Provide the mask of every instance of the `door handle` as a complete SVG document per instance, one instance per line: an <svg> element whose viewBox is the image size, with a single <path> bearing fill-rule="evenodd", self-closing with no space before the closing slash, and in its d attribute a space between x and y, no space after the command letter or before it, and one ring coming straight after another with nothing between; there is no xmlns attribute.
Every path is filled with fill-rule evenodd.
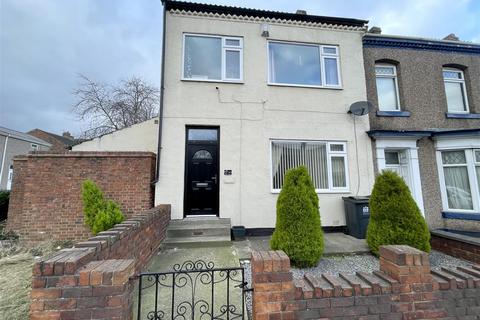
<svg viewBox="0 0 480 320"><path fill-rule="evenodd" d="M216 185L217 183L217 174L213 177L211 177L212 181L213 179Z"/></svg>

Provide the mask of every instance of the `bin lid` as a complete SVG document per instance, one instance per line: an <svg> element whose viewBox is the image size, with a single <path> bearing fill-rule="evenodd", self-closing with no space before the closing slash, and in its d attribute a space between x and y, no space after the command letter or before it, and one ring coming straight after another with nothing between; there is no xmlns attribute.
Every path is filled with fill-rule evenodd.
<svg viewBox="0 0 480 320"><path fill-rule="evenodd" d="M347 197L342 197L344 201L355 202L362 202L362 203L370 201L369 200L370 196L349 196Z"/></svg>

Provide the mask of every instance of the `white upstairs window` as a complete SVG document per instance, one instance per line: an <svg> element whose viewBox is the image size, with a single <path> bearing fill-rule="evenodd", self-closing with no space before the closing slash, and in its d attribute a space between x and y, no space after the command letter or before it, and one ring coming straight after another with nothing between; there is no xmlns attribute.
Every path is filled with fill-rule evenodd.
<svg viewBox="0 0 480 320"><path fill-rule="evenodd" d="M398 84L396 68L394 65L382 64L376 64L375 67L376 83L379 111L400 111L400 104L398 88Z"/></svg>
<svg viewBox="0 0 480 320"><path fill-rule="evenodd" d="M447 101L448 112L453 113L468 113L469 109L465 84L464 74L463 71L457 69L445 68L443 71L443 75L445 90Z"/></svg>
<svg viewBox="0 0 480 320"><path fill-rule="evenodd" d="M222 81L229 82L239 82L243 80L243 38L188 34L184 34L183 68L183 72L182 76L184 80Z"/></svg>
<svg viewBox="0 0 480 320"><path fill-rule="evenodd" d="M348 177L347 162L346 143L342 142L310 141L282 140L272 140L271 145L272 171L272 192L279 192L283 185L286 171L301 166L306 166L312 179L314 185L317 192L344 192L348 191Z"/></svg>
<svg viewBox="0 0 480 320"><path fill-rule="evenodd" d="M273 41L268 41L268 48L269 70L269 84L300 86L323 87L330 87L337 88L341 87L339 56L339 50L338 46L331 46L312 44L296 43Z"/></svg>

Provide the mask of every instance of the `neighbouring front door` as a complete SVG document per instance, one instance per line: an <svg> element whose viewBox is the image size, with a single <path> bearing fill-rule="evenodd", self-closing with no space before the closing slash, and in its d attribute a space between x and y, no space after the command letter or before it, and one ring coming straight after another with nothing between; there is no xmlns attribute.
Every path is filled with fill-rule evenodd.
<svg viewBox="0 0 480 320"><path fill-rule="evenodd" d="M186 132L186 149L185 172L185 192L184 215L219 215L219 186L218 182L219 174L219 128L211 127L187 127Z"/></svg>
<svg viewBox="0 0 480 320"><path fill-rule="evenodd" d="M396 172L402 177L409 188L412 192L412 184L410 172L409 159L408 150L385 150L385 168Z"/></svg>

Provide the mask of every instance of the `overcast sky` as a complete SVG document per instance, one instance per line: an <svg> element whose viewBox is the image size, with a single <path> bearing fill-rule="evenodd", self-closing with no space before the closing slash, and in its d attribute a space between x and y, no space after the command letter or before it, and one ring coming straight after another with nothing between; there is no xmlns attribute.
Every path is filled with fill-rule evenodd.
<svg viewBox="0 0 480 320"><path fill-rule="evenodd" d="M160 0L0 0L0 125L22 131L38 128L57 133L68 131L78 134L86 125L77 121L70 110L75 100L71 93L79 83L77 74L81 73L93 79L106 83L113 83L136 74L157 87L160 82L160 68L162 9ZM202 2L293 12L297 9L304 9L310 14L350 17L370 20L369 26L378 25L387 34L397 34L441 38L453 32L463 40L480 42L480 0L334 0L277 0L273 1L235 0L215 0Z"/></svg>

